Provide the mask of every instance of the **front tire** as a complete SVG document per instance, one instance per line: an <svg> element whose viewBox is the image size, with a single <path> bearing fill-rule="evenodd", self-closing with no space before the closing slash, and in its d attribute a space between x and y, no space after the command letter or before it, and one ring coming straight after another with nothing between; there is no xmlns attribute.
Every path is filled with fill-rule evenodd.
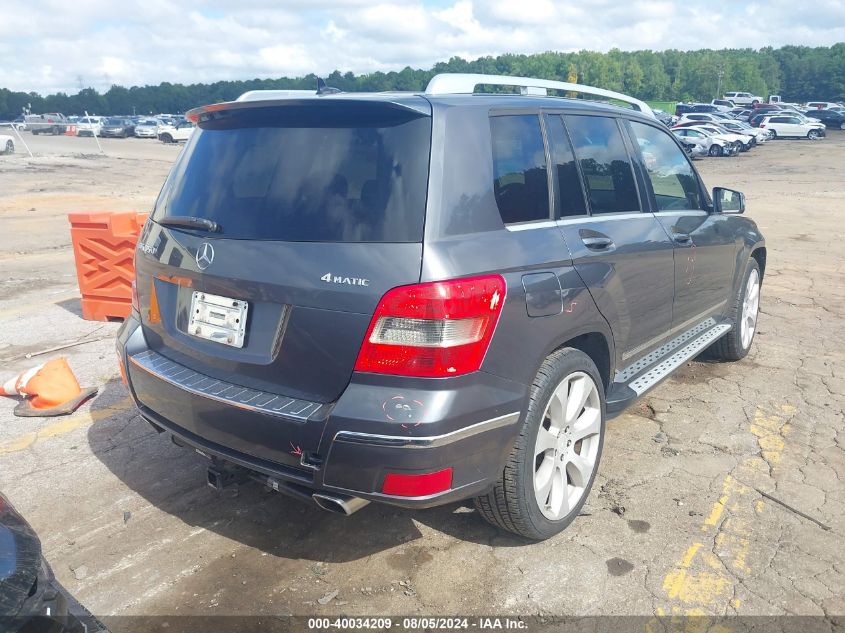
<svg viewBox="0 0 845 633"><path fill-rule="evenodd" d="M709 150L709 155L713 157L717 157L722 156L724 152L721 146L714 143Z"/></svg>
<svg viewBox="0 0 845 633"><path fill-rule="evenodd" d="M750 258L746 268L742 283L728 315L733 325L732 329L710 347L711 355L716 359L728 361L735 361L740 360L746 356L750 350L757 327L761 286L761 277L759 265L755 259Z"/></svg>
<svg viewBox="0 0 845 633"><path fill-rule="evenodd" d="M577 517L587 498L595 477L602 452L605 424L605 399L603 383L595 365L588 355L574 348L562 348L546 358L532 385L529 403L520 432L501 475L490 492L475 499L476 510L491 524L529 539L544 540L561 532Z"/></svg>
<svg viewBox="0 0 845 633"><path fill-rule="evenodd" d="M818 140L820 137L818 130L812 129L814 130L809 130L807 134L807 138L810 140Z"/></svg>
<svg viewBox="0 0 845 633"><path fill-rule="evenodd" d="M8 154L13 154L15 149L14 146L13 141L9 140L6 143L5 149L5 153Z"/></svg>

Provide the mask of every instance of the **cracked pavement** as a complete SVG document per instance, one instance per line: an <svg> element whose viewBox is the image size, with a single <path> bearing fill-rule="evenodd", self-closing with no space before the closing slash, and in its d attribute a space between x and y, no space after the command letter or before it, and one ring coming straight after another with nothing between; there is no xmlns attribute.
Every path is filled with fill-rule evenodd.
<svg viewBox="0 0 845 633"><path fill-rule="evenodd" d="M217 494L205 486L205 459L154 433L133 411L117 375L112 337L118 326L80 320L66 212L101 208L148 210L175 154L173 148L129 139L116 157L79 157L77 139L32 139L33 150L53 154L35 158L5 157L0 175L0 355L4 377L41 361L24 355L55 346L83 342L64 351L83 385L101 385L99 397L70 418L15 419L13 399L0 399L0 489L34 526L60 582L97 615L260 614L378 614L707 615L845 615L845 340L845 258L837 245L845 241L844 133L831 132L825 141L776 141L736 158L697 161L706 183L744 190L749 210L767 238L768 255L757 336L749 358L733 364L692 361L609 425L599 475L582 515L561 535L542 544L528 544L486 525L467 504L413 512L373 504L346 520L248 483Z"/></svg>

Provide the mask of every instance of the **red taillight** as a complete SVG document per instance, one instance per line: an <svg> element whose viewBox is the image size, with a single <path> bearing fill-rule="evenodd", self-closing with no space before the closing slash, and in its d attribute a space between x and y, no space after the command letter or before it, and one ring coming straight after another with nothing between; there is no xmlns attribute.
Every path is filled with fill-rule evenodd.
<svg viewBox="0 0 845 633"><path fill-rule="evenodd" d="M137 284L134 278L131 284L131 306L132 310L138 312L140 311L139 304L139 300L137 288Z"/></svg>
<svg viewBox="0 0 845 633"><path fill-rule="evenodd" d="M355 364L355 371L422 377L443 377L459 375L478 370L489 346L506 294L506 282L501 276L491 275L398 287L387 292L378 304Z"/></svg>
<svg viewBox="0 0 845 633"><path fill-rule="evenodd" d="M445 491L451 488L453 472L451 467L435 472L423 474L408 474L388 473L385 478L382 489L382 493L395 496L412 497L425 496Z"/></svg>
<svg viewBox="0 0 845 633"><path fill-rule="evenodd" d="M760 123L759 128L765 128L766 126L765 124L761 124Z"/></svg>

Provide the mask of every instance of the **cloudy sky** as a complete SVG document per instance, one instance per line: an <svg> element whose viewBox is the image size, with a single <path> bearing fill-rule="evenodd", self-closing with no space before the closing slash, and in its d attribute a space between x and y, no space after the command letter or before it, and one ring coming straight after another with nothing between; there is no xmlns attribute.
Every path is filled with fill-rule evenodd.
<svg viewBox="0 0 845 633"><path fill-rule="evenodd" d="M163 0L3 0L0 15L0 87L45 93L59 91L74 93L83 85L105 90L113 83L129 86L170 82L192 83L228 79L326 74L335 68L356 73L400 69L407 65L425 68L456 55L469 59L508 52L572 51L579 50L753 47L790 44L827 45L845 41L845 0L815 0L809 3L792 0L556 0L210 0L192 0L181 5Z"/></svg>

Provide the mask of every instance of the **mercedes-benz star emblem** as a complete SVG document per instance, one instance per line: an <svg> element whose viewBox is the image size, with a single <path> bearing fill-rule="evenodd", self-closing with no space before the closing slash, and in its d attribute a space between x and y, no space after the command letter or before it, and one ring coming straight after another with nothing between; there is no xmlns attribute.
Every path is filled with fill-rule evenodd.
<svg viewBox="0 0 845 633"><path fill-rule="evenodd" d="M212 244L207 242L203 242L196 252L195 260L200 270L204 270L212 264L214 257L214 250Z"/></svg>

